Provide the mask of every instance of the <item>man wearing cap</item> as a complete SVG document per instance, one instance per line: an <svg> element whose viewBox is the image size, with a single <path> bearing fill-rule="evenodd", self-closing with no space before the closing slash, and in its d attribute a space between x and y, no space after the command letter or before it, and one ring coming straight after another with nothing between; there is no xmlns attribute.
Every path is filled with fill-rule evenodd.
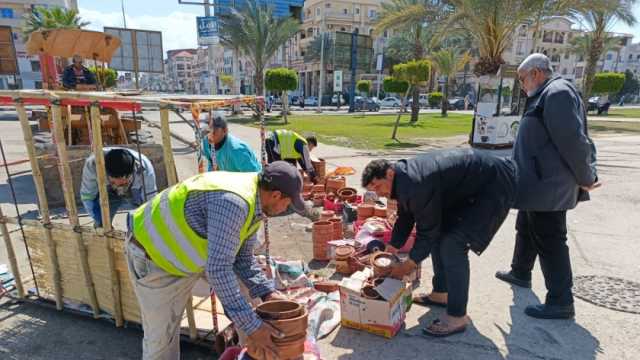
<svg viewBox="0 0 640 360"><path fill-rule="evenodd" d="M293 131L284 129L278 129L270 133L265 141L268 163L279 160L284 160L296 166L297 162L315 184L316 181L316 174L310 156L310 152L317 147L317 140L315 136L311 135L305 138Z"/></svg>
<svg viewBox="0 0 640 360"><path fill-rule="evenodd" d="M207 159L208 167L208 171L214 171L214 163L212 153L215 152L215 158L216 170L234 172L261 172L261 166L253 151L247 143L229 133L228 126L223 114L220 112L216 112L207 127L206 134L203 138L203 155ZM212 143L214 148L212 152Z"/></svg>
<svg viewBox="0 0 640 360"><path fill-rule="evenodd" d="M79 55L74 55L72 59L72 64L66 67L63 73L62 81L64 88L69 89L76 89L78 85L85 85L85 87L88 85L96 85L96 79L93 73L87 68L83 64L83 58Z"/></svg>
<svg viewBox="0 0 640 360"><path fill-rule="evenodd" d="M130 202L137 207L156 194L157 190L154 168L147 157L133 150L117 147L107 147L103 149L106 172L108 180L107 189L109 196L110 219L112 219L124 202ZM95 227L102 227L102 219L99 198L99 193L95 160L93 153L86 160L83 168L80 192L81 200L87 213L93 218Z"/></svg>
<svg viewBox="0 0 640 360"><path fill-rule="evenodd" d="M256 233L264 216L275 216L281 214L291 205L301 211L305 207L301 197L302 179L296 168L287 162L277 161L264 167L261 173L236 173L220 171L208 172L189 178L162 192L130 214L128 224L129 233L125 245L130 275L140 306L144 333L143 346L143 359L179 359L179 332L182 315L194 284L204 273L211 287L219 298L226 313L238 329L247 335L249 343L275 357L275 348L271 338L274 330L259 319L249 303L241 294L238 279L248 288L251 297L269 300L285 298L274 290L274 284L264 276L253 255L253 250L257 242Z"/></svg>

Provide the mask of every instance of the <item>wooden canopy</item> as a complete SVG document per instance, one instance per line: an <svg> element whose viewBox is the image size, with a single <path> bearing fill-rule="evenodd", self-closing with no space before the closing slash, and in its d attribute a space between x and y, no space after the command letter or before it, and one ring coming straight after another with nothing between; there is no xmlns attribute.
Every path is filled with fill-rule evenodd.
<svg viewBox="0 0 640 360"><path fill-rule="evenodd" d="M77 29L56 29L33 32L30 36L26 44L26 50L29 55L42 54L67 58L71 57L75 55L79 55L86 59L92 59L104 62L110 62L116 50L120 47L121 41L118 37L101 32Z"/></svg>

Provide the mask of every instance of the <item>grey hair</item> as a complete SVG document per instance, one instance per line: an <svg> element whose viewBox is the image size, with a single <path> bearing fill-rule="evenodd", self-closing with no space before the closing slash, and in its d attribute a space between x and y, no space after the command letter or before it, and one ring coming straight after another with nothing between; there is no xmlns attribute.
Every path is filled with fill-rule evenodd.
<svg viewBox="0 0 640 360"><path fill-rule="evenodd" d="M212 129L210 130L217 129L227 129L227 121L226 121L224 113L221 111L214 111L212 115Z"/></svg>
<svg viewBox="0 0 640 360"><path fill-rule="evenodd" d="M533 53L523 60L519 66L517 70L518 72L523 71L530 71L534 69L540 70L548 76L550 76L553 72L550 62L549 58L545 55L541 53Z"/></svg>

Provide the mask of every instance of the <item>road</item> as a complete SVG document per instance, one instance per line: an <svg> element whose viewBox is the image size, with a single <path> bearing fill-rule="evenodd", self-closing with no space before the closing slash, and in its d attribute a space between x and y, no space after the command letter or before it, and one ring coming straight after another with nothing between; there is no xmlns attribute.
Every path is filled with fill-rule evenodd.
<svg viewBox="0 0 640 360"><path fill-rule="evenodd" d="M640 315L611 310L576 298L576 321L548 321L531 319L522 314L526 305L537 303L545 297L544 284L539 268L535 267L532 290L513 288L493 278L494 271L508 269L513 249L515 212L512 212L486 252L480 257L471 255L471 287L469 313L473 323L466 333L445 339L432 339L421 336L421 328L441 313L439 309L432 310L414 306L408 314L405 329L391 341L362 332L340 328L319 343L324 359L630 359L640 359ZM605 185L593 194L593 200L568 213L569 243L575 279L588 275L618 277L640 284L640 266L636 255L640 253L639 233L640 203L640 136L618 136L597 136L599 176ZM140 357L140 332L135 329L117 330L111 324L25 304L14 304L3 300L0 308L0 359L136 359ZM367 162L376 157L395 159L430 150L428 147L408 151L377 154L321 144L316 155L327 158L330 166L353 166L358 173L348 179L350 186L359 184L358 177ZM296 236L275 232L273 253L300 258L308 257L310 234L299 231ZM25 157L18 124L9 118L0 122L0 137L10 160ZM195 171L194 155L181 143L174 140L180 177L184 178ZM257 129L232 124L229 130L258 150L259 136ZM29 174L20 179L21 210L34 207L33 191L29 186ZM199 349L183 344L183 359L211 359L215 358ZM4 177L0 177L0 202L4 211L11 214L12 206ZM423 267L423 280L419 291L430 290L430 263L427 259ZM190 129L172 116L172 129L184 136L191 136ZM595 299L600 293L609 291L610 298L622 289L597 287L585 293ZM304 221L294 215L280 220L282 229L292 228L291 223ZM461 145L461 141L454 139L437 143L434 147ZM158 120L157 112L146 111L144 115L154 122ZM6 262L4 247L0 246L0 263ZM629 299L640 304L639 291ZM16 244L23 261L26 254Z"/></svg>

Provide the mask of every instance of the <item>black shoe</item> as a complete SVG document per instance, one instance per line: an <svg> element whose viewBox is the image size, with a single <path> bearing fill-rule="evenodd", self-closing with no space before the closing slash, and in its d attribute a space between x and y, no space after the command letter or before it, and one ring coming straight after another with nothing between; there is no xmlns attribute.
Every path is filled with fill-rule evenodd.
<svg viewBox="0 0 640 360"><path fill-rule="evenodd" d="M515 276L512 272L513 271L500 271L496 272L495 277L501 280L514 285L525 288L530 288L532 287L531 282L532 281L528 280L521 279Z"/></svg>
<svg viewBox="0 0 640 360"><path fill-rule="evenodd" d="M567 305L550 305L541 304L537 305L531 305L526 307L524 311L526 315L536 318L543 319L570 319L574 317L575 313L574 306L573 304Z"/></svg>

